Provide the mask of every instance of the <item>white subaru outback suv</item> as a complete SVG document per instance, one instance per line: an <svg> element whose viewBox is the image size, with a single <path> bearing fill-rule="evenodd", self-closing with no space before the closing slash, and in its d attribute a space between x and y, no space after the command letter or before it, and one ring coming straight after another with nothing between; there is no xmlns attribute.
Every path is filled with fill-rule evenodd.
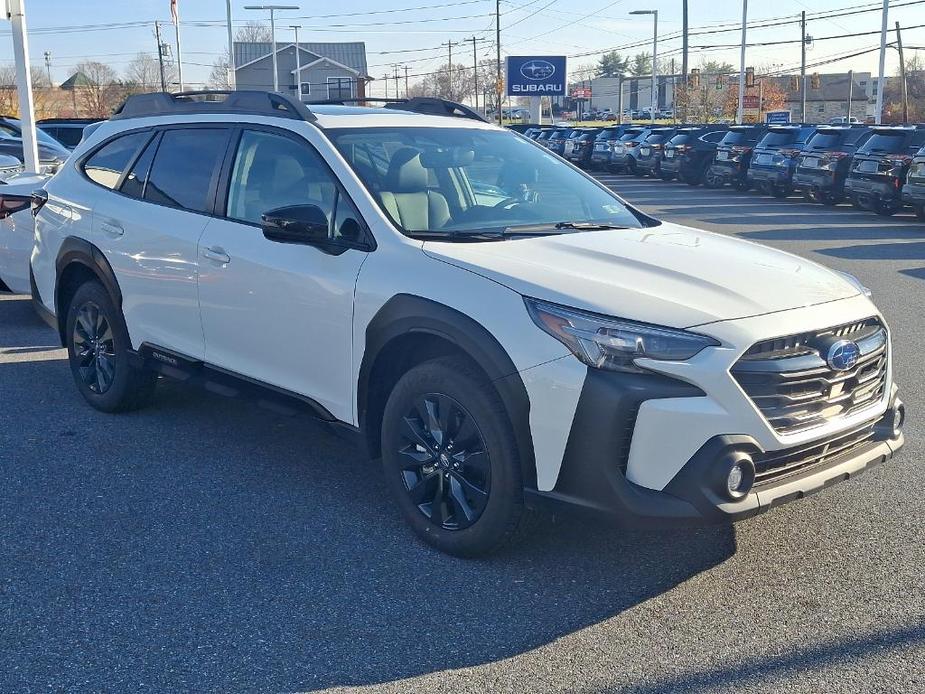
<svg viewBox="0 0 925 694"><path fill-rule="evenodd" d="M457 105L423 99L376 108L336 105L309 108L282 95L258 92L135 95L85 139L65 166L35 195L36 241L30 264L34 302L66 344L77 389L91 405L108 413L142 406L162 376L191 381L226 395L251 394L288 410L301 409L363 435L371 457L382 459L386 482L415 533L443 551L470 556L493 550L512 538L532 507L568 504L651 525L735 521L811 493L889 459L903 444L904 407L896 397L887 324L857 280L781 251L652 219L570 164L521 136L481 121Z"/></svg>

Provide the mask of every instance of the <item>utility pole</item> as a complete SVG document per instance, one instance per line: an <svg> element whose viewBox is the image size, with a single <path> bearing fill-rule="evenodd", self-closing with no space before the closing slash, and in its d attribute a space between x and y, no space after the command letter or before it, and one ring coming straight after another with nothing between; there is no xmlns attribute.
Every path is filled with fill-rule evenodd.
<svg viewBox="0 0 925 694"><path fill-rule="evenodd" d="M164 56L164 45L161 40L159 21L155 20L155 34L158 47L158 55L160 75L161 89L164 93L167 91L165 75Z"/></svg>
<svg viewBox="0 0 925 694"><path fill-rule="evenodd" d="M409 66L404 64L403 68L405 75L404 80L405 78L405 98L408 98L410 93L409 88Z"/></svg>
<svg viewBox="0 0 925 694"><path fill-rule="evenodd" d="M477 43L486 40L484 39L480 39L473 35L471 38L473 54L473 70L474 88L473 88L475 104L475 109L478 110L478 96L479 92L478 73Z"/></svg>
<svg viewBox="0 0 925 694"><path fill-rule="evenodd" d="M280 10L298 10L300 6L292 5L246 5L243 9L252 10L268 10L270 18L271 30L272 70L273 68L273 91L278 93L279 89L278 63L277 54L275 28L275 11Z"/></svg>
<svg viewBox="0 0 925 694"><path fill-rule="evenodd" d="M11 22L12 27L13 49L16 71L16 81L18 94L20 117L22 124L21 133L25 170L31 172L39 172L39 160L37 148L32 86L29 63L28 33L25 12L25 0L7 0L5 18Z"/></svg>
<svg viewBox="0 0 925 694"><path fill-rule="evenodd" d="M902 119L903 124L908 123L908 100L907 87L906 70L899 21L895 22L896 32L897 48L899 53L900 69L902 109Z"/></svg>
<svg viewBox="0 0 925 694"><path fill-rule="evenodd" d="M848 74L849 82L848 94L847 109L847 123L850 124L851 113L853 96L853 86L854 82L853 77L853 70L849 70Z"/></svg>
<svg viewBox="0 0 925 694"><path fill-rule="evenodd" d="M806 12L802 10L801 17L801 70L800 77L801 107L801 123L806 123L806 73Z"/></svg>
<svg viewBox="0 0 925 694"><path fill-rule="evenodd" d="M53 87L50 68L51 58L51 52L46 50L43 55L46 69L46 71L49 87Z"/></svg>
<svg viewBox="0 0 925 694"><path fill-rule="evenodd" d="M452 47L459 44L448 39L447 43L441 44L447 46L448 50L448 85L447 90L450 100L454 100L453 79L452 49Z"/></svg>
<svg viewBox="0 0 925 694"><path fill-rule="evenodd" d="M388 91L388 85L389 75L384 73L383 77L383 81L385 89L385 98L387 99L389 98Z"/></svg>
<svg viewBox="0 0 925 694"><path fill-rule="evenodd" d="M234 50L234 44L232 22L232 4L231 0L226 0L227 39L228 41L228 73L227 82L230 89L236 89L236 72Z"/></svg>
<svg viewBox="0 0 925 694"><path fill-rule="evenodd" d="M395 92L396 98L399 98L399 67L396 63L393 67L393 73L395 84Z"/></svg>
<svg viewBox="0 0 925 694"><path fill-rule="evenodd" d="M688 70L688 0L682 0L682 69L683 85L687 88Z"/></svg>
<svg viewBox="0 0 925 694"><path fill-rule="evenodd" d="M295 48L295 53L296 77L295 81L296 89L296 96L300 103L302 99L301 80L300 48L299 43L299 30L302 25L290 25L290 28L294 30Z"/></svg>
<svg viewBox="0 0 925 694"><path fill-rule="evenodd" d="M738 92L738 105L736 122L740 124L744 123L745 74L746 68L745 63L746 41L747 0L743 0L742 22L741 29L740 66Z"/></svg>
<svg viewBox="0 0 925 694"><path fill-rule="evenodd" d="M883 98L883 94L885 83L885 73L886 42L889 0L883 0L880 50L879 59L879 68L877 86L877 92L875 122L877 124L882 124Z"/></svg>
<svg viewBox="0 0 925 694"><path fill-rule="evenodd" d="M178 3L174 2L171 6L175 28L176 54L177 72L180 92L184 92L184 84L182 68L181 38L180 33L180 21Z"/></svg>
<svg viewBox="0 0 925 694"><path fill-rule="evenodd" d="M496 0L496 98L497 121L499 126L502 124L501 98L503 89L501 63L501 51L500 0Z"/></svg>

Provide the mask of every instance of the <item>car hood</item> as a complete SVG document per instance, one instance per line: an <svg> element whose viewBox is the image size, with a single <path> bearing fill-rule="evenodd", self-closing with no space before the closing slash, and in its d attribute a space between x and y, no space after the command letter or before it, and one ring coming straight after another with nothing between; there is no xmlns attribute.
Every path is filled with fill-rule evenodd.
<svg viewBox="0 0 925 694"><path fill-rule="evenodd" d="M857 296L859 289L839 273L786 252L723 235L667 223L650 228L569 233L559 235L477 243L424 242L424 252L434 258L472 271L528 296L609 315L680 328L718 321L754 316Z"/></svg>

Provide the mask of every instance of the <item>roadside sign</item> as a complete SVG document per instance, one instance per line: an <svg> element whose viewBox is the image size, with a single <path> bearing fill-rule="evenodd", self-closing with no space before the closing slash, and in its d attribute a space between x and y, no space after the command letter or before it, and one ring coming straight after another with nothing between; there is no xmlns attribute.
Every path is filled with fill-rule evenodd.
<svg viewBox="0 0 925 694"><path fill-rule="evenodd" d="M770 111L766 112L766 124L789 124L791 121L791 112L788 110L780 110L778 111Z"/></svg>
<svg viewBox="0 0 925 694"><path fill-rule="evenodd" d="M566 56L508 56L506 60L506 92L508 96L526 96L537 97L546 95L555 96L564 96L566 92Z"/></svg>
<svg viewBox="0 0 925 694"><path fill-rule="evenodd" d="M592 90L589 88L573 88L570 95L572 99L580 100L588 100L592 98Z"/></svg>

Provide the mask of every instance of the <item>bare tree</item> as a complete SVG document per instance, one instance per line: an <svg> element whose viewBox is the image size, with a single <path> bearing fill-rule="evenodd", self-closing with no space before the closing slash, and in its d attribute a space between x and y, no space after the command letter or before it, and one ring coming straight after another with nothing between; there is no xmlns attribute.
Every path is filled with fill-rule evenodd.
<svg viewBox="0 0 925 694"><path fill-rule="evenodd" d="M126 88L130 93L139 93L155 91L159 91L161 87L160 70L160 62L157 57L152 54L144 52L139 52L126 67L124 79ZM172 64L165 64L165 79L168 84L173 81L176 70Z"/></svg>
<svg viewBox="0 0 925 694"><path fill-rule="evenodd" d="M257 21L248 21L246 24L239 28L235 34L234 40L238 42L272 42L272 36L270 28L264 24Z"/></svg>
<svg viewBox="0 0 925 694"><path fill-rule="evenodd" d="M268 43L272 41L272 35L270 29L265 25L256 21L248 21L245 25L239 28L235 34L234 41L244 43L252 42L261 43ZM229 77L230 58L227 48L220 57L214 60L207 84L211 89L230 89Z"/></svg>
<svg viewBox="0 0 925 694"><path fill-rule="evenodd" d="M118 81L116 72L109 66L96 61L85 61L77 64L77 71L85 78L85 82L75 85L77 99L80 103L82 112L89 116L105 118L109 116L125 95L124 86Z"/></svg>

